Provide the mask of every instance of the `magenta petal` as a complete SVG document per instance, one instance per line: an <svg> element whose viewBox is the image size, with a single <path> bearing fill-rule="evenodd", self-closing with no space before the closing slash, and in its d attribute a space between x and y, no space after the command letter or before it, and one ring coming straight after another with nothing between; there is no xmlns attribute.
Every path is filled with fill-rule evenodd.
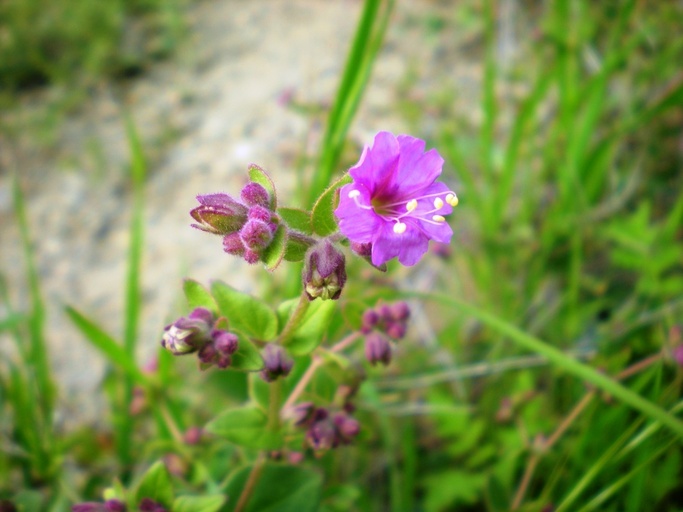
<svg viewBox="0 0 683 512"><path fill-rule="evenodd" d="M381 193L381 191L387 187L394 185L394 176L399 158L399 147L398 142L394 136L388 132L379 132L375 137L373 144L370 148L365 149L358 164L349 170L349 174L353 177L355 182L363 184L370 192L374 196Z"/></svg>
<svg viewBox="0 0 683 512"><path fill-rule="evenodd" d="M348 193L352 190L358 190L361 195L357 198L360 204L370 204L370 196L364 186L356 186L354 183L343 186L340 192L340 201L335 213L339 221L339 230L350 240L361 243L366 243L371 241L378 228L378 224L383 223L382 219L375 214L374 211L361 208L353 199L348 197Z"/></svg>
<svg viewBox="0 0 683 512"><path fill-rule="evenodd" d="M428 238L440 243L446 244L450 243L453 232L451 227L446 222L435 224L424 222L419 222L422 230Z"/></svg>
<svg viewBox="0 0 683 512"><path fill-rule="evenodd" d="M425 153L415 154L414 152L402 153L397 172L397 178L401 186L401 190L408 190L416 188L421 188L434 182L441 175L444 160L434 148ZM425 147L423 142L422 147Z"/></svg>

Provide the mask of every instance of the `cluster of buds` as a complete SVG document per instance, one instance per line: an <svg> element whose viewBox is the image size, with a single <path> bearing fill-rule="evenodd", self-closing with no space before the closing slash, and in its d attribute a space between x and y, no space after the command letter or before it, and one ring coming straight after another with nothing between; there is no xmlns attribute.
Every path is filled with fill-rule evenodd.
<svg viewBox="0 0 683 512"><path fill-rule="evenodd" d="M115 499L110 499L103 503L93 502L88 502L77 504L72 507L72 512L127 512L127 507L122 501ZM138 510L141 512L169 512L164 506L149 498L143 498L138 505Z"/></svg>
<svg viewBox="0 0 683 512"><path fill-rule="evenodd" d="M339 298L347 278L345 267L345 257L327 238L308 249L304 259L304 267L302 277L305 292L309 300L313 300L319 297L323 300L335 300Z"/></svg>
<svg viewBox="0 0 683 512"><path fill-rule="evenodd" d="M261 378L265 381L270 383L281 377L286 377L290 372L293 366L294 361L288 356L285 350L282 346L272 343L268 343L263 349L261 353L264 363L264 367L260 374Z"/></svg>
<svg viewBox="0 0 683 512"><path fill-rule="evenodd" d="M216 319L212 312L204 308L199 307L194 309L187 317L182 317L166 327L160 344L175 355L181 355L193 353L197 353L200 363L205 366L214 365L221 369L230 367L232 356L238 349L238 336L221 327L228 325L225 319Z"/></svg>
<svg viewBox="0 0 683 512"><path fill-rule="evenodd" d="M405 335L407 330L407 324L410 314L410 309L406 302L401 301L391 304L382 304L372 309L366 310L362 317L361 331L365 335L365 357L373 365L380 363L387 366L391 359L392 345L389 338L395 341L402 339Z"/></svg>
<svg viewBox="0 0 683 512"><path fill-rule="evenodd" d="M192 226L203 231L222 236L224 251L230 254L242 257L250 264L256 263L260 260L264 250L271 244L280 221L274 210L274 203L268 191L261 185L255 182L250 182L241 190L240 201L225 193L219 193L197 196L200 206L193 209L189 214L198 222Z"/></svg>
<svg viewBox="0 0 683 512"><path fill-rule="evenodd" d="M323 452L341 445L350 444L359 433L360 423L350 415L350 411L344 410L333 412L323 407L316 407L312 402L305 402L294 407L291 415L294 421L294 425L306 429L305 439L307 444L316 452Z"/></svg>

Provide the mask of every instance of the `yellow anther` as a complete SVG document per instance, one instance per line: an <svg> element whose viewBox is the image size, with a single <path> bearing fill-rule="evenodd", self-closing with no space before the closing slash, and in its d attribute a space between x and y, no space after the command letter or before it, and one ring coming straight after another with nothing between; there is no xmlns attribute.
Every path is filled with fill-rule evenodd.
<svg viewBox="0 0 683 512"><path fill-rule="evenodd" d="M417 200L415 199L413 199L406 203L406 210L409 212L411 212L417 208L418 204Z"/></svg>
<svg viewBox="0 0 683 512"><path fill-rule="evenodd" d="M445 218L443 216L439 215L436 215L432 216L432 218L433 221L441 223L441 222L445 222Z"/></svg>
<svg viewBox="0 0 683 512"><path fill-rule="evenodd" d="M450 193L446 195L446 201L449 205L453 207L457 206L458 202L458 199L456 195L452 193Z"/></svg>
<svg viewBox="0 0 683 512"><path fill-rule="evenodd" d="M434 199L434 206L437 210L443 207L444 203L442 199L438 197Z"/></svg>
<svg viewBox="0 0 683 512"><path fill-rule="evenodd" d="M349 192L348 195L349 198L353 199L359 196L360 195L360 191L355 189Z"/></svg>
<svg viewBox="0 0 683 512"><path fill-rule="evenodd" d="M402 234L406 231L407 227L405 223L398 222L394 225L393 229L394 233L398 234Z"/></svg>

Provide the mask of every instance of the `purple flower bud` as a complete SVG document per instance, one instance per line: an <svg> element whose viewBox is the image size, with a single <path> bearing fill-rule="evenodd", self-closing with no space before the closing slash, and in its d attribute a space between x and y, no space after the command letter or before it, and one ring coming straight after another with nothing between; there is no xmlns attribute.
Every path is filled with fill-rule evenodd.
<svg viewBox="0 0 683 512"><path fill-rule="evenodd" d="M236 335L230 332L221 330L214 330L212 334L215 349L221 354L230 356L236 352L238 348L239 339Z"/></svg>
<svg viewBox="0 0 683 512"><path fill-rule="evenodd" d="M203 429L200 427L195 426L188 428L185 432L183 436L183 440L186 444L191 445L196 445L200 443L203 435Z"/></svg>
<svg viewBox="0 0 683 512"><path fill-rule="evenodd" d="M221 193L196 196L201 205L191 210L190 214L199 224L192 224L192 227L214 234L224 235L238 231L246 221L247 211L247 207L237 201L229 195Z"/></svg>
<svg viewBox="0 0 683 512"><path fill-rule="evenodd" d="M262 206L257 205L253 206L249 209L248 216L249 220L260 220L268 224L270 224L272 220L272 216L271 211L266 208Z"/></svg>
<svg viewBox="0 0 683 512"><path fill-rule="evenodd" d="M392 319L396 321L404 321L408 319L410 315L410 309L407 303L403 301L400 301L395 303L390 306L390 314Z"/></svg>
<svg viewBox="0 0 683 512"><path fill-rule="evenodd" d="M245 203L250 206L258 205L268 209L270 203L270 196L266 189L260 184L253 182L249 182L242 190L240 196L242 200Z"/></svg>
<svg viewBox="0 0 683 512"><path fill-rule="evenodd" d="M683 367L683 345L679 345L679 346L674 347L672 351L672 355L674 360L679 366Z"/></svg>
<svg viewBox="0 0 683 512"><path fill-rule="evenodd" d="M126 504L116 499L112 499L106 501L104 505L104 510L107 512L126 512Z"/></svg>
<svg viewBox="0 0 683 512"><path fill-rule="evenodd" d="M374 309L369 309L364 312L362 316L362 320L361 331L364 334L368 334L378 324L379 320L379 316Z"/></svg>
<svg viewBox="0 0 683 512"><path fill-rule="evenodd" d="M160 504L156 502L149 498L143 498L139 505L140 512L167 512L166 508L165 508Z"/></svg>
<svg viewBox="0 0 683 512"><path fill-rule="evenodd" d="M311 402L302 402L286 409L283 413L283 419L290 421L296 426L305 426L310 424L311 420L313 420L316 412L316 406Z"/></svg>
<svg viewBox="0 0 683 512"><path fill-rule="evenodd" d="M324 409L320 409L317 411L325 411L325 413L311 425L306 434L306 440L311 447L316 451L323 451L334 447L337 442L337 435L336 428Z"/></svg>
<svg viewBox="0 0 683 512"><path fill-rule="evenodd" d="M273 239L273 230L269 224L261 220L256 219L252 219L247 221L240 231L240 238L246 249L257 252L267 248Z"/></svg>
<svg viewBox="0 0 683 512"><path fill-rule="evenodd" d="M215 363L218 357L218 352L214 345L211 343L204 346L198 353L198 357L201 363L207 364L211 364Z"/></svg>
<svg viewBox="0 0 683 512"><path fill-rule="evenodd" d="M246 249L243 256L245 261L250 264L257 264L260 259L260 255L256 252L253 251L249 249Z"/></svg>
<svg viewBox="0 0 683 512"><path fill-rule="evenodd" d="M220 369L225 369L229 367L231 365L232 359L230 355L223 354L219 354L216 361L216 366Z"/></svg>
<svg viewBox="0 0 683 512"><path fill-rule="evenodd" d="M360 431L360 425L357 420L343 413L339 413L334 416L333 421L340 439L342 443L347 444L352 441L352 439L356 437Z"/></svg>
<svg viewBox="0 0 683 512"><path fill-rule="evenodd" d="M179 355L191 353L196 351L211 341L210 334L214 322L212 313L204 308L196 308L190 315L181 318L165 328L165 332L162 338L161 345L175 355Z"/></svg>
<svg viewBox="0 0 683 512"><path fill-rule="evenodd" d="M405 323L401 322L392 322L387 323L385 330L386 334L393 339L396 340L402 339L405 335L407 330Z"/></svg>
<svg viewBox="0 0 683 512"><path fill-rule="evenodd" d="M319 297L323 300L336 300L340 296L346 280L345 259L344 255L336 249L330 241L326 239L311 247L306 254L303 275L303 283L307 297L311 300Z"/></svg>
<svg viewBox="0 0 683 512"><path fill-rule="evenodd" d="M279 345L272 343L265 346L261 354L264 361L264 368L259 375L267 382L272 382L281 376L287 376L290 372L293 365L293 361L287 354L284 348Z"/></svg>
<svg viewBox="0 0 683 512"><path fill-rule="evenodd" d="M239 233L232 233L227 235L223 239L223 248L226 253L237 256L244 256L245 248Z"/></svg>
<svg viewBox="0 0 683 512"><path fill-rule="evenodd" d="M376 332L372 332L366 336L365 345L365 354L366 358L373 366L381 362L384 366L388 365L391 359L391 346L388 340L380 334Z"/></svg>

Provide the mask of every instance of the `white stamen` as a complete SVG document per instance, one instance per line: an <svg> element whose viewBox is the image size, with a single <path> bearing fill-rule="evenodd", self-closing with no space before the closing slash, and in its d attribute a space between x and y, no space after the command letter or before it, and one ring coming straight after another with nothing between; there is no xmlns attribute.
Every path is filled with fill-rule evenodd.
<svg viewBox="0 0 683 512"><path fill-rule="evenodd" d="M417 208L418 204L418 203L416 199L413 199L406 203L406 208L407 212L411 212Z"/></svg>
<svg viewBox="0 0 683 512"><path fill-rule="evenodd" d="M402 234L406 231L407 227L405 223L398 222L394 225L393 229L394 233L398 234Z"/></svg>
<svg viewBox="0 0 683 512"><path fill-rule="evenodd" d="M349 192L348 195L349 198L354 199L360 196L360 191L355 189Z"/></svg>
<svg viewBox="0 0 683 512"><path fill-rule="evenodd" d="M439 223L445 222L445 217L444 217L440 215L434 215L433 217L432 215L432 220Z"/></svg>
<svg viewBox="0 0 683 512"><path fill-rule="evenodd" d="M454 207L458 205L458 200L457 196L453 193L450 193L446 195L446 201L449 205Z"/></svg>
<svg viewBox="0 0 683 512"><path fill-rule="evenodd" d="M434 206L437 210L442 208L444 204L443 200L441 198L437 197L434 201Z"/></svg>

